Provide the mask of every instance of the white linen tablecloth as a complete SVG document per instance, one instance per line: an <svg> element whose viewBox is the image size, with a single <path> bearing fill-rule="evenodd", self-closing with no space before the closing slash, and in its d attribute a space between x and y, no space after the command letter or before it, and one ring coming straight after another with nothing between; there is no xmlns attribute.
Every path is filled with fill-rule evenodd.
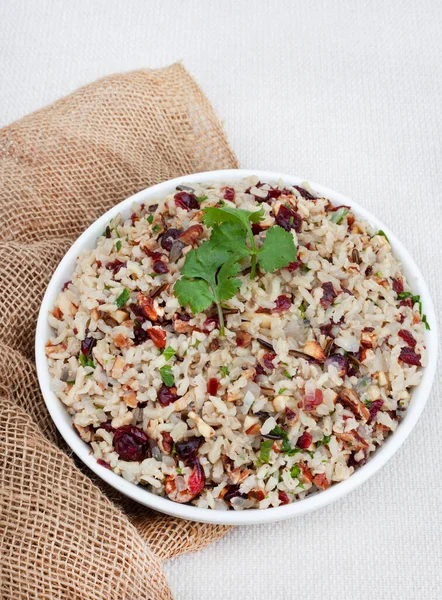
<svg viewBox="0 0 442 600"><path fill-rule="evenodd" d="M428 282L440 315L442 291L442 141L442 3L437 0L342 1L288 0L241 1L161 0L121 2L113 0L41 0L0 2L0 124L6 124L103 75L139 68L163 66L180 59L196 78L218 111L242 166L298 174L352 196L389 225L411 251ZM439 600L442 596L442 425L441 376L440 371L425 413L407 443L379 474L345 499L318 512L280 524L235 529L207 550L167 562L166 570L177 600L230 600L280 598L310 600Z"/></svg>

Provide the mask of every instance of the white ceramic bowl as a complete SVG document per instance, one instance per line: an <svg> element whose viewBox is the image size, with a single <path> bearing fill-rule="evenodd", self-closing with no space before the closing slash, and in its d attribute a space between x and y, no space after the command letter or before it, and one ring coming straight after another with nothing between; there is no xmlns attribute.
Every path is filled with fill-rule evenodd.
<svg viewBox="0 0 442 600"><path fill-rule="evenodd" d="M337 205L350 205L355 214L387 233L395 254L401 261L403 269L413 292L420 295L425 312L432 329L426 332L426 343L428 351L429 363L425 369L421 383L413 391L411 404L398 428L366 463L347 480L297 502L279 507L262 510L253 509L242 511L216 511L173 502L166 498L155 495L143 488L135 485L97 463L88 445L81 440L72 427L71 418L62 403L51 390L45 348L45 343L52 333L46 319L64 282L69 280L74 269L77 255L84 249L93 248L109 221L120 212L127 216L131 214L130 208L133 202L141 203L155 198L159 199L174 191L177 185L195 182L234 182L251 175L256 175L263 181L282 179L286 184L299 185L304 179L279 173L241 169L207 172L184 176L146 189L125 200L111 209L88 228L75 242L60 263L49 284L42 303L38 319L35 350L39 383L48 409L54 422L66 442L83 462L102 479L119 491L142 504L164 513L191 520L203 522L238 525L273 522L286 519L313 511L339 499L365 482L381 468L401 446L416 424L425 406L434 377L437 359L437 328L435 312L427 286L417 266L403 245L386 225L352 200L323 186L310 182L312 189L318 194L328 198Z"/></svg>

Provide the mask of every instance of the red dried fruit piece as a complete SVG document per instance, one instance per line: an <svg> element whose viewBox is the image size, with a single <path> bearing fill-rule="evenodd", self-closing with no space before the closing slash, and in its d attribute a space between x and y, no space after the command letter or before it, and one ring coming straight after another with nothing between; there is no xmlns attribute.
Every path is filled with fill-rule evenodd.
<svg viewBox="0 0 442 600"><path fill-rule="evenodd" d="M81 353L87 358L91 358L92 354L92 351L98 341L95 338L91 337L85 337L85 338L81 343Z"/></svg>
<svg viewBox="0 0 442 600"><path fill-rule="evenodd" d="M133 329L134 337L134 343L135 345L139 345L143 343L147 340L149 336L146 330L144 330L141 326L141 324L135 324Z"/></svg>
<svg viewBox="0 0 442 600"><path fill-rule="evenodd" d="M392 278L392 285L393 289L397 294L405 292L404 291L404 287L402 278Z"/></svg>
<svg viewBox="0 0 442 600"><path fill-rule="evenodd" d="M405 306L411 308L413 308L413 302L411 298L407 298L402 300L401 300L399 304L401 306Z"/></svg>
<svg viewBox="0 0 442 600"><path fill-rule="evenodd" d="M119 259L115 259L114 261L107 263L106 268L107 270L111 270L115 276L120 270L120 269L127 266L127 263L125 262L120 261Z"/></svg>
<svg viewBox="0 0 442 600"><path fill-rule="evenodd" d="M157 321L158 317L154 304L154 300L148 296L146 296L141 293L139 293L137 297L138 305L143 315L148 319L152 321Z"/></svg>
<svg viewBox="0 0 442 600"><path fill-rule="evenodd" d="M273 361L276 357L276 353L268 353L263 355L263 362L265 367L270 370L272 370L275 368L273 362Z"/></svg>
<svg viewBox="0 0 442 600"><path fill-rule="evenodd" d="M373 271L372 267L370 266L368 266L365 271L365 274L367 277L372 275Z"/></svg>
<svg viewBox="0 0 442 600"><path fill-rule="evenodd" d="M148 328L147 333L150 338L153 342L156 347L160 349L165 348L166 344L166 332L163 330L159 328Z"/></svg>
<svg viewBox="0 0 442 600"><path fill-rule="evenodd" d="M165 453L165 454L170 455L173 444L173 439L170 434L169 432L162 432L162 446Z"/></svg>
<svg viewBox="0 0 442 600"><path fill-rule="evenodd" d="M129 425L120 427L115 430L113 441L114 448L121 460L130 461L143 461L148 455L148 437L144 431L133 425Z"/></svg>
<svg viewBox="0 0 442 600"><path fill-rule="evenodd" d="M275 308L272 309L272 312L283 312L290 309L291 305L291 298L287 296L283 295L279 295L275 302Z"/></svg>
<svg viewBox="0 0 442 600"><path fill-rule="evenodd" d="M164 385L159 389L157 394L157 398L160 405L164 407L174 402L181 397L177 394L177 390L175 386L168 387Z"/></svg>
<svg viewBox="0 0 442 600"><path fill-rule="evenodd" d="M268 197L268 198L275 199L279 198L281 196L283 192L280 190L276 188L272 188L269 190Z"/></svg>
<svg viewBox="0 0 442 600"><path fill-rule="evenodd" d="M262 366L258 363L255 367L255 371L256 371L254 380L258 376L264 374L264 370Z"/></svg>
<svg viewBox="0 0 442 600"><path fill-rule="evenodd" d="M253 223L252 226L252 231L253 235L257 235L263 231L264 231L264 228L258 223Z"/></svg>
<svg viewBox="0 0 442 600"><path fill-rule="evenodd" d="M294 423L297 419L297 415L296 414L293 410L288 407L285 407L286 419L289 424L290 424Z"/></svg>
<svg viewBox="0 0 442 600"><path fill-rule="evenodd" d="M197 458L192 460L194 468L192 472L189 477L188 482L188 488L189 492L193 498L199 494L203 490L205 483L205 476L204 471L198 459Z"/></svg>
<svg viewBox="0 0 442 600"><path fill-rule="evenodd" d="M174 197L176 206L188 211L192 209L196 209L199 208L199 204L194 194L182 191L174 195Z"/></svg>
<svg viewBox="0 0 442 600"><path fill-rule="evenodd" d="M176 443L176 452L179 458L185 462L196 458L200 447L204 442L204 437L195 437L195 436L182 441Z"/></svg>
<svg viewBox="0 0 442 600"><path fill-rule="evenodd" d="M107 421L107 422L102 423L97 427L95 428L97 429L101 428L108 432L113 432L114 430L114 429L111 424L111 421Z"/></svg>
<svg viewBox="0 0 442 600"><path fill-rule="evenodd" d="M161 237L160 243L163 248L170 252L174 241L181 235L182 231L179 229L169 228L171 229L166 230Z"/></svg>
<svg viewBox="0 0 442 600"><path fill-rule="evenodd" d="M224 196L223 196L225 200L229 200L230 201L234 200L235 196L235 191L233 188L227 187L226 187L224 191Z"/></svg>
<svg viewBox="0 0 442 600"><path fill-rule="evenodd" d="M217 378L210 378L208 382L207 391L209 395L214 396L216 395L219 387L219 382Z"/></svg>
<svg viewBox="0 0 442 600"><path fill-rule="evenodd" d="M311 445L312 441L312 436L309 432L304 432L298 439L296 445L297 447L302 449L306 449Z"/></svg>
<svg viewBox="0 0 442 600"><path fill-rule="evenodd" d="M403 329L398 332L398 336L402 338L406 343L409 347L414 349L417 343L414 337L409 331Z"/></svg>
<svg viewBox="0 0 442 600"><path fill-rule="evenodd" d="M333 337L332 334L332 329L334 325L334 323L328 323L330 324L321 325L319 328L322 334L327 337Z"/></svg>
<svg viewBox="0 0 442 600"><path fill-rule="evenodd" d="M175 313L172 319L175 332L180 333L187 333L193 331L193 326L188 324L190 320L190 316L184 313Z"/></svg>
<svg viewBox="0 0 442 600"><path fill-rule="evenodd" d="M153 265L153 271L157 274L163 274L168 272L169 270L167 265L164 261L160 260L156 260Z"/></svg>
<svg viewBox="0 0 442 600"><path fill-rule="evenodd" d="M72 282L73 281L69 280L64 283L62 287L62 291L65 291Z"/></svg>
<svg viewBox="0 0 442 600"><path fill-rule="evenodd" d="M294 272L301 267L302 263L299 259L293 262L290 262L286 268L290 271L288 272Z"/></svg>
<svg viewBox="0 0 442 600"><path fill-rule="evenodd" d="M251 335L247 333L242 331L238 331L236 334L236 342L238 347L248 347L251 343L252 337Z"/></svg>
<svg viewBox="0 0 442 600"><path fill-rule="evenodd" d="M280 500L280 504L283 505L290 503L290 501L288 495L283 491L279 491L278 494L278 499Z"/></svg>
<svg viewBox="0 0 442 600"><path fill-rule="evenodd" d="M203 324L203 331L206 333L210 332L216 329L219 329L219 320L218 316L213 316L206 319Z"/></svg>
<svg viewBox="0 0 442 600"><path fill-rule="evenodd" d="M106 468L111 470L111 468L110 464L103 460L104 459L99 458L98 460L97 458L97 464L98 464Z"/></svg>
<svg viewBox="0 0 442 600"><path fill-rule="evenodd" d="M332 354L326 359L325 364L325 370L330 365L334 366L337 370L340 377L344 377L347 373L348 367L348 359L344 355L338 354Z"/></svg>
<svg viewBox="0 0 442 600"><path fill-rule="evenodd" d="M303 188L299 186L294 186L294 187L300 194L303 197L310 200L315 200L316 198L306 190Z"/></svg>
<svg viewBox="0 0 442 600"><path fill-rule="evenodd" d="M304 400L304 410L308 412L313 410L323 402L323 394L321 390L315 389L313 394L306 394Z"/></svg>
<svg viewBox="0 0 442 600"><path fill-rule="evenodd" d="M227 502L230 502L232 498L237 497L248 498L247 494L244 494L240 493L239 488L240 490L240 484L233 484L228 486L227 485L227 490L225 494L223 496L223 500Z"/></svg>
<svg viewBox="0 0 442 600"><path fill-rule="evenodd" d="M182 242L185 246L197 244L196 243L203 233L204 230L201 224L196 224L191 226L179 235L178 240Z"/></svg>
<svg viewBox="0 0 442 600"><path fill-rule="evenodd" d="M276 223L281 227L287 231L294 229L297 233L301 232L302 226L302 219L300 215L292 209L284 205L281 205L275 219Z"/></svg>
<svg viewBox="0 0 442 600"><path fill-rule="evenodd" d="M322 284L323 294L322 298L320 300L321 305L326 309L332 304L334 299L337 295L336 291L335 291L332 282L326 282Z"/></svg>
<svg viewBox="0 0 442 600"><path fill-rule="evenodd" d="M367 422L371 424L374 420L377 414L385 402L381 399L377 399L371 403L368 409L370 414L369 418Z"/></svg>
<svg viewBox="0 0 442 600"><path fill-rule="evenodd" d="M399 360L401 360L406 364L418 366L422 366L421 359L420 355L416 353L413 349L404 347L406 348L402 348L399 356Z"/></svg>
<svg viewBox="0 0 442 600"><path fill-rule="evenodd" d="M263 490L258 490L260 489L254 490L253 489L248 493L249 498L255 499L258 501L260 501L264 499L265 498L265 494Z"/></svg>

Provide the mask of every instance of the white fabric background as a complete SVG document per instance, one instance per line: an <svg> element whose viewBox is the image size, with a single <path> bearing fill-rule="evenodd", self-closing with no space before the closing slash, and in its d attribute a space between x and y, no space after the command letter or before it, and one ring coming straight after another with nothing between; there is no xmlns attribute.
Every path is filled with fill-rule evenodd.
<svg viewBox="0 0 442 600"><path fill-rule="evenodd" d="M410 249L430 285L440 316L441 296L442 177L441 172L442 4L439 0L339 1L243 1L163 0L119 2L112 0L41 1L3 0L0 4L0 124L5 124L103 75L143 67L158 67L182 59L215 105L242 165L297 174L347 193L383 219ZM167 563L166 569L177 600L293 598L307 600L439 600L442 596L442 501L441 452L442 438L441 377L440 372L426 411L409 440L384 470L343 501L313 514L281 524L234 529L222 541L195 555L185 556Z"/></svg>

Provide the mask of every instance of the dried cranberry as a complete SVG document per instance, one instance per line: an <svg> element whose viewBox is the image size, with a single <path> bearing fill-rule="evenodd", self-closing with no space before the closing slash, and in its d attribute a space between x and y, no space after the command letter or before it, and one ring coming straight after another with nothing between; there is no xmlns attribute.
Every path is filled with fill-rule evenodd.
<svg viewBox="0 0 442 600"><path fill-rule="evenodd" d="M69 280L64 283L62 287L62 291L65 291L72 282L73 281Z"/></svg>
<svg viewBox="0 0 442 600"><path fill-rule="evenodd" d="M392 285L393 289L397 294L405 292L404 291L404 287L402 278L392 278Z"/></svg>
<svg viewBox="0 0 442 600"><path fill-rule="evenodd" d="M106 421L108 422L101 423L97 428L97 429L101 428L108 432L113 432L114 430L114 429L111 424L111 421Z"/></svg>
<svg viewBox="0 0 442 600"><path fill-rule="evenodd" d="M123 262L118 259L115 259L114 261L107 263L106 268L106 269L111 271L116 275L120 270L122 268L127 266L127 263Z"/></svg>
<svg viewBox="0 0 442 600"><path fill-rule="evenodd" d="M278 499L280 500L280 504L282 505L285 505L289 503L290 501L288 495L283 491L279 491L278 494Z"/></svg>
<svg viewBox="0 0 442 600"><path fill-rule="evenodd" d="M170 433L166 432L162 432L162 444L164 452L169 455L171 452L173 445L173 439L170 434Z"/></svg>
<svg viewBox="0 0 442 600"><path fill-rule="evenodd" d="M274 358L275 360L276 354L274 353L268 353L263 355L263 362L265 367L270 370L272 370L275 368L273 362Z"/></svg>
<svg viewBox="0 0 442 600"><path fill-rule="evenodd" d="M268 198L275 199L279 198L282 194L282 191L276 188L272 188L269 190L268 197Z"/></svg>
<svg viewBox="0 0 442 600"><path fill-rule="evenodd" d="M176 206L188 211L192 209L196 209L199 208L199 204L194 194L183 191L181 191L174 196Z"/></svg>
<svg viewBox="0 0 442 600"><path fill-rule="evenodd" d="M207 390L209 395L214 396L216 395L219 387L219 382L217 378L210 378L208 382Z"/></svg>
<svg viewBox="0 0 442 600"><path fill-rule="evenodd" d="M413 302L411 298L407 298L401 300L399 305L401 306L405 306L411 308L413 308Z"/></svg>
<svg viewBox="0 0 442 600"><path fill-rule="evenodd" d="M300 194L303 197L310 200L315 200L315 197L306 190L303 188L299 186L294 186L294 187Z"/></svg>
<svg viewBox="0 0 442 600"><path fill-rule="evenodd" d="M289 423L292 421L296 420L297 415L296 414L293 410L288 407L285 407L286 419Z"/></svg>
<svg viewBox="0 0 442 600"><path fill-rule="evenodd" d="M400 361L401 360L405 363L410 364L408 365L422 366L421 362L420 358L421 359L420 355L416 353L413 349L405 347L401 349L399 357Z"/></svg>
<svg viewBox="0 0 442 600"><path fill-rule="evenodd" d="M190 321L191 317L188 314L184 313L175 313L175 318L181 320L181 321L186 322Z"/></svg>
<svg viewBox="0 0 442 600"><path fill-rule="evenodd" d="M403 329L398 332L398 336L402 338L406 343L409 347L414 349L417 343L414 337L409 331Z"/></svg>
<svg viewBox="0 0 442 600"><path fill-rule="evenodd" d="M248 495L249 497L250 498L258 500L256 501L261 501L265 498L265 494L263 490L255 489L253 490L251 490Z"/></svg>
<svg viewBox="0 0 442 600"><path fill-rule="evenodd" d="M333 365L337 369L339 377L343 377L347 374L348 366L348 359L344 355L340 354L331 354L326 360L324 365L326 370L329 365Z"/></svg>
<svg viewBox="0 0 442 600"><path fill-rule="evenodd" d="M253 235L257 235L263 231L264 231L264 228L259 224L261 223L253 223L252 226L252 231Z"/></svg>
<svg viewBox="0 0 442 600"><path fill-rule="evenodd" d="M145 246L143 246L142 250L154 261L159 260L164 256L166 256L162 253L157 251L152 251Z"/></svg>
<svg viewBox="0 0 442 600"><path fill-rule="evenodd" d="M332 283L330 282L326 282L322 284L323 294L322 298L320 300L321 305L326 309L331 305L334 299L337 295L336 291L335 291Z"/></svg>
<svg viewBox="0 0 442 600"><path fill-rule="evenodd" d="M264 374L264 370L262 366L259 364L257 364L255 368L256 373L254 377Z"/></svg>
<svg viewBox="0 0 442 600"><path fill-rule="evenodd" d="M110 464L103 460L104 459L99 458L98 460L97 458L97 464L111 470L111 468Z"/></svg>
<svg viewBox="0 0 442 600"><path fill-rule="evenodd" d="M223 500L227 502L230 502L232 498L237 497L247 498L247 494L244 494L240 493L239 488L240 490L240 485L238 484L234 484L236 485L231 485L227 486L227 492L223 495Z"/></svg>
<svg viewBox="0 0 442 600"><path fill-rule="evenodd" d="M218 316L213 316L206 319L203 324L203 331L206 332L210 332L216 329L219 329L219 320Z"/></svg>
<svg viewBox="0 0 442 600"><path fill-rule="evenodd" d="M81 352L86 358L90 358L92 355L92 350L98 341L95 338L91 337L86 337L81 343Z"/></svg>
<svg viewBox="0 0 442 600"><path fill-rule="evenodd" d="M373 271L372 267L370 266L369 265L366 269L365 274L367 277L372 275Z"/></svg>
<svg viewBox="0 0 442 600"><path fill-rule="evenodd" d="M271 310L273 311L271 312L283 312L290 309L291 305L291 298L288 298L290 297L283 295L278 296L278 297L275 302L275 308Z"/></svg>
<svg viewBox="0 0 442 600"><path fill-rule="evenodd" d="M156 260L153 265L153 271L158 274L162 274L167 273L169 269L167 265L164 261L160 260Z"/></svg>
<svg viewBox="0 0 442 600"><path fill-rule="evenodd" d="M173 228L166 230L161 237L161 246L165 249L170 252L171 249L174 241L179 237L182 232L180 229L176 229Z"/></svg>
<svg viewBox="0 0 442 600"><path fill-rule="evenodd" d="M299 268L301 267L302 263L299 259L293 262L290 262L286 268L290 271L288 272L294 272Z"/></svg>
<svg viewBox="0 0 442 600"><path fill-rule="evenodd" d="M149 337L147 331L142 328L140 324L135 324L133 329L134 337L134 343L135 345L139 345L145 342Z"/></svg>
<svg viewBox="0 0 442 600"><path fill-rule="evenodd" d="M309 432L304 432L298 439L296 444L298 448L305 449L306 449L311 445L312 441L312 436Z"/></svg>
<svg viewBox="0 0 442 600"><path fill-rule="evenodd" d="M176 443L176 452L179 458L184 461L195 459L198 453L199 448L204 442L204 438L195 436Z"/></svg>
<svg viewBox="0 0 442 600"><path fill-rule="evenodd" d="M143 461L148 455L148 438L145 432L133 425L129 425L120 427L115 430L113 441L114 448L121 460L130 461Z"/></svg>
<svg viewBox="0 0 442 600"><path fill-rule="evenodd" d="M156 347L160 349L165 348L166 344L166 332L163 330L159 328L148 328L147 333L150 338L153 342Z"/></svg>
<svg viewBox="0 0 442 600"><path fill-rule="evenodd" d="M368 408L370 415L368 420L368 424L369 423L373 422L377 414L385 402L381 399L377 399L370 404Z"/></svg>
<svg viewBox="0 0 442 600"><path fill-rule="evenodd" d="M231 201L234 200L235 196L235 191L233 188L227 187L226 187L224 191L224 199L227 200Z"/></svg>
<svg viewBox="0 0 442 600"><path fill-rule="evenodd" d="M236 342L238 347L247 347L251 344L252 338L250 334L246 332L240 331L239 330L236 334Z"/></svg>
<svg viewBox="0 0 442 600"><path fill-rule="evenodd" d="M292 209L284 205L279 208L278 214L276 216L275 220L278 225L287 231L293 229L297 232L300 232L302 227L302 219L300 215Z"/></svg>
<svg viewBox="0 0 442 600"><path fill-rule="evenodd" d="M188 489L193 498L197 495L203 490L205 483L205 474L203 469L198 459L196 457L192 462L193 470L189 477L188 482Z"/></svg>
<svg viewBox="0 0 442 600"><path fill-rule="evenodd" d="M328 323L330 324L321 325L319 328L321 332L324 336L328 336L331 337L332 335L332 329L334 325L334 323Z"/></svg>
<svg viewBox="0 0 442 600"><path fill-rule="evenodd" d="M177 389L173 386L169 387L164 384L159 390L157 394L158 401L161 406L167 406L172 403L179 399L181 397L177 393Z"/></svg>

